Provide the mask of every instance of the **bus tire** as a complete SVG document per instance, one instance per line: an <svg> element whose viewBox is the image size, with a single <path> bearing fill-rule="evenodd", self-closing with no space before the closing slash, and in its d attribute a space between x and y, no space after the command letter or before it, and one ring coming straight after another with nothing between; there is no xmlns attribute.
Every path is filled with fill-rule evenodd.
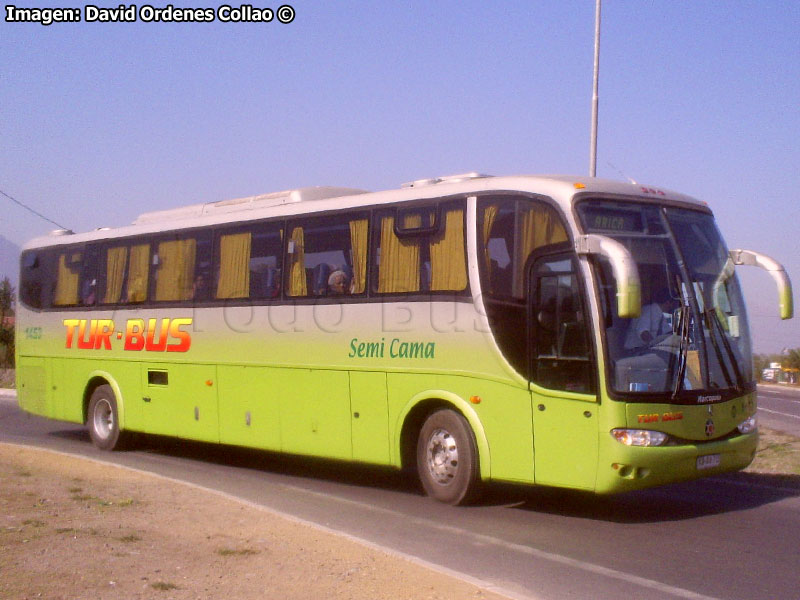
<svg viewBox="0 0 800 600"><path fill-rule="evenodd" d="M442 502L453 505L465 504L475 499L479 481L479 466L476 442L471 427L462 415L450 409L442 409L431 414L424 423L420 431L417 447L417 468L419 477L426 494Z"/></svg>
<svg viewBox="0 0 800 600"><path fill-rule="evenodd" d="M94 445L103 450L118 450L123 448L126 437L119 427L119 416L116 398L111 386L105 384L97 387L93 392L90 398L87 414L87 424L90 436Z"/></svg>

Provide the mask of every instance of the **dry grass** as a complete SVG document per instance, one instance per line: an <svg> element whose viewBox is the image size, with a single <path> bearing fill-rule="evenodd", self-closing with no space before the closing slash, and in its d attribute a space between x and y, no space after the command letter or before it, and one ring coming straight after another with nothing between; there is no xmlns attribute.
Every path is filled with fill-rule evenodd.
<svg viewBox="0 0 800 600"><path fill-rule="evenodd" d="M761 427L759 431L760 435L759 444L755 460L745 471L749 472L793 476L800 475L800 438L773 430Z"/></svg>

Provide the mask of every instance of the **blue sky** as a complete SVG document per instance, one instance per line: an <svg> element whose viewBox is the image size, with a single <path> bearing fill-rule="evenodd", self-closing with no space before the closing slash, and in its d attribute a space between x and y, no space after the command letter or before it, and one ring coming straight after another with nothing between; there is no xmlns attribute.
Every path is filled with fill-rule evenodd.
<svg viewBox="0 0 800 600"><path fill-rule="evenodd" d="M297 14L293 23L92 23L40 25L0 22L0 189L75 231L129 223L139 212L310 185L338 185L378 190L419 178L473 170L491 173L588 173L594 13L594 0L477 2L444 0L424 2L290 2ZM598 176L619 179L624 176L693 195L710 202L729 245L759 250L783 262L800 291L800 197L796 181L800 169L800 3L794 1L605 1L603 5ZM741 269L757 351L800 346L800 318L781 323L777 317L777 295L768 274ZM53 227L0 197L0 235L18 244ZM193 3L216 9L222 2ZM280 2L254 4L277 9ZM83 2L57 4L83 8Z"/></svg>

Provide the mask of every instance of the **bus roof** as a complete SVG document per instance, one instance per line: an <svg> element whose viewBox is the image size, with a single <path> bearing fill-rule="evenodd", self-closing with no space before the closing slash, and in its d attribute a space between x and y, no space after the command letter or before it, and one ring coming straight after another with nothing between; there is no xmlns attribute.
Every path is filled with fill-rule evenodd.
<svg viewBox="0 0 800 600"><path fill-rule="evenodd" d="M67 230L57 230L28 242L23 249L127 236L271 217L283 217L301 214L425 199L495 191L513 191L532 193L547 196L558 202L566 213L570 212L572 200L579 195L595 194L647 202L675 202L694 206L708 210L706 203L680 193L640 184L581 176L559 175L529 175L491 176L472 172L449 176L418 180L403 184L400 188L374 192L359 189L336 187L307 187L233 199L198 204L140 214L131 225L117 228L99 228L93 231L77 234Z"/></svg>

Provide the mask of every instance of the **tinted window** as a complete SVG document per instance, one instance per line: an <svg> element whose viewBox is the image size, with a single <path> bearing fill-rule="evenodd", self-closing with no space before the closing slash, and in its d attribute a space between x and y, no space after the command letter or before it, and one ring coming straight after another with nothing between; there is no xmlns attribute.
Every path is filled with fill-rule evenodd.
<svg viewBox="0 0 800 600"><path fill-rule="evenodd" d="M525 198L509 196L481 197L478 202L478 238L479 244L478 261L480 269L484 304L491 329L497 343L509 363L520 373L526 377L530 377L529 366L530 341L522 332L528 331L528 262L532 253L546 246L565 242L568 238L563 223L555 210L546 203Z"/></svg>
<svg viewBox="0 0 800 600"><path fill-rule="evenodd" d="M140 303L147 300L148 284L150 268L150 243L137 240L122 242L113 242L100 251L100 271L99 276L102 282L102 292L100 296L100 303L104 304L131 303Z"/></svg>
<svg viewBox="0 0 800 600"><path fill-rule="evenodd" d="M183 235L162 240L155 244L155 253L153 257L153 300L158 301L200 301L209 299L211 283L211 242L209 233L204 232L196 235Z"/></svg>
<svg viewBox="0 0 800 600"><path fill-rule="evenodd" d="M21 263L20 298L23 303L29 307L38 309L43 307L46 303L44 300L44 290L47 282L49 262L47 259L47 254L43 251L33 250L22 253Z"/></svg>
<svg viewBox="0 0 800 600"><path fill-rule="evenodd" d="M464 211L462 203L449 203L437 206L432 205L415 208L391 209L378 213L376 223L378 232L374 259L375 271L373 289L379 293L460 292L467 288L467 279L464 228Z"/></svg>
<svg viewBox="0 0 800 600"><path fill-rule="evenodd" d="M365 292L368 239L368 219L366 214L337 217L310 218L291 222L288 227L287 252L286 294L293 297L313 297L359 295Z"/></svg>
<svg viewBox="0 0 800 600"><path fill-rule="evenodd" d="M484 293L497 296L510 296L522 299L525 295L525 272L527 261L531 254L541 247L567 241L566 230L555 209L542 202L504 197L494 198L482 198L479 202L479 238L483 247L482 269L484 276Z"/></svg>
<svg viewBox="0 0 800 600"><path fill-rule="evenodd" d="M55 254L55 285L52 297L52 306L75 306L79 305L90 306L97 302L97 278L96 273L97 247L76 246L57 250Z"/></svg>
<svg viewBox="0 0 800 600"><path fill-rule="evenodd" d="M259 224L251 227L222 232L218 235L216 251L217 261L217 276L214 298L219 299L267 299L280 296L282 238L283 230L280 224Z"/></svg>

